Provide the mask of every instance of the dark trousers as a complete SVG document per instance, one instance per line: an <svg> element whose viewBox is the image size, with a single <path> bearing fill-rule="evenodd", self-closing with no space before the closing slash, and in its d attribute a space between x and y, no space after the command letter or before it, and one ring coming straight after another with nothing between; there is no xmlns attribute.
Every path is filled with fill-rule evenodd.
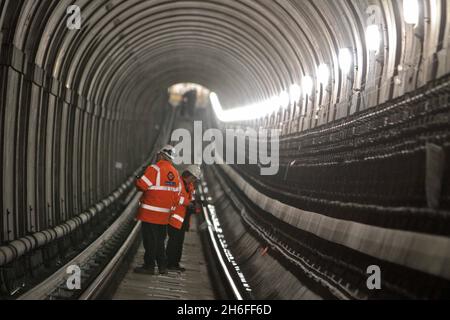
<svg viewBox="0 0 450 320"><path fill-rule="evenodd" d="M167 248L166 252L168 260L168 267L178 267L182 256L183 246L185 235L185 230L179 230L169 225L168 228L168 234L169 238L168 239Z"/></svg>
<svg viewBox="0 0 450 320"><path fill-rule="evenodd" d="M156 264L159 269L165 269L167 266L167 260L164 248L165 239L167 235L167 225L161 225L145 223L143 221L142 226L142 232L143 244L145 249L144 262L145 266L151 268L155 267Z"/></svg>

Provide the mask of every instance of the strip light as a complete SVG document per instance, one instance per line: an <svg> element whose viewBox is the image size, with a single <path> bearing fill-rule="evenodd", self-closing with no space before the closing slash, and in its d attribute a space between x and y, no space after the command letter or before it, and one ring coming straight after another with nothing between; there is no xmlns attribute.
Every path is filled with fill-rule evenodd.
<svg viewBox="0 0 450 320"><path fill-rule="evenodd" d="M279 107L288 108L290 101L288 92L283 91L279 96L274 96L270 99L257 103L251 105L233 108L234 109L224 110L216 93L211 91L210 95L210 99L213 110L219 120L223 122L233 122L246 121L261 118L267 115L277 111L281 108Z"/></svg>

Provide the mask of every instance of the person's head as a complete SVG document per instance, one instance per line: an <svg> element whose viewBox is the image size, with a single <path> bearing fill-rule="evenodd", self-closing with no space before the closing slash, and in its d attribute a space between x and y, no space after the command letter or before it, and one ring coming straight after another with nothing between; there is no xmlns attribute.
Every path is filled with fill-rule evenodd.
<svg viewBox="0 0 450 320"><path fill-rule="evenodd" d="M199 166L197 165L189 165L183 172L182 177L185 182L189 184L189 183L193 183L201 179L201 170Z"/></svg>
<svg viewBox="0 0 450 320"><path fill-rule="evenodd" d="M166 160L172 163L173 163L174 160L176 156L176 151L174 147L170 145L166 145L166 146L159 150L158 154L157 155L157 159L158 161L162 160Z"/></svg>

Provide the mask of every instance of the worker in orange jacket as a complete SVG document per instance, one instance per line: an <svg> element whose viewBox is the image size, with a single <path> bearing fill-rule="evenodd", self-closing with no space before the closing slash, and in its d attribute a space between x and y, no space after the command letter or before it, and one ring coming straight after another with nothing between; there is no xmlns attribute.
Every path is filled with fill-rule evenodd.
<svg viewBox="0 0 450 320"><path fill-rule="evenodd" d="M201 170L199 166L195 165L187 166L182 175L180 202L172 214L169 221L168 232L169 239L167 245L166 253L168 260L168 270L184 272L186 270L179 265L181 259L185 234L185 232L189 230L190 220L190 215L196 209L193 205L195 191L195 187L194 183L200 179L201 175Z"/></svg>
<svg viewBox="0 0 450 320"><path fill-rule="evenodd" d="M178 171L173 167L173 162L176 153L174 148L169 145L159 151L157 157L157 163L148 167L143 176L137 179L135 184L139 190L143 192L137 217L142 223L142 235L145 252L144 259L144 265L135 269L135 272L145 274L155 274L155 266L157 265L160 274L167 274L167 259L165 253L164 245L167 234L167 227L171 214L180 201L181 185Z"/></svg>

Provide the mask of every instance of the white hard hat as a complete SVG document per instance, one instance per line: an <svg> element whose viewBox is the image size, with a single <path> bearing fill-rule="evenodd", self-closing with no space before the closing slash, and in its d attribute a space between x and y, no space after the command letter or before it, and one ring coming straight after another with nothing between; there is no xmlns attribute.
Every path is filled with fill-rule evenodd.
<svg viewBox="0 0 450 320"><path fill-rule="evenodd" d="M183 171L188 172L198 180L200 180L200 179L202 175L201 168L197 165L190 165Z"/></svg>
<svg viewBox="0 0 450 320"><path fill-rule="evenodd" d="M161 149L160 150L158 153L159 154L161 154L165 156L169 159L174 160L176 156L176 151L174 147L170 145L167 145Z"/></svg>

